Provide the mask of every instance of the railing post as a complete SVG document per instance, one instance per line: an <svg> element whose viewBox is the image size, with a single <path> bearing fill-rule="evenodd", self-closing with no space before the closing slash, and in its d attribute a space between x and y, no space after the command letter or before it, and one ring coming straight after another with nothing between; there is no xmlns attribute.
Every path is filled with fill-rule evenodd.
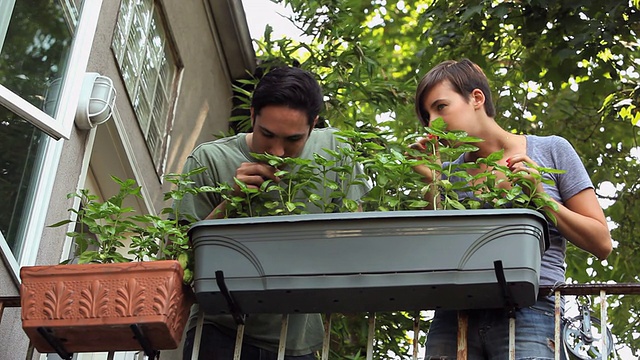
<svg viewBox="0 0 640 360"><path fill-rule="evenodd" d="M510 316L509 319L509 358L510 360L514 360L516 359L515 348L515 330L516 321L515 317Z"/></svg>
<svg viewBox="0 0 640 360"><path fill-rule="evenodd" d="M330 348L330 342L331 320L331 313L327 313L325 317L324 324L324 334L322 351L321 358L323 360L328 360L329 356Z"/></svg>
<svg viewBox="0 0 640 360"><path fill-rule="evenodd" d="M204 313L203 311L199 311L195 335L194 336L194 342L192 352L191 360L197 360L199 356L201 340L202 336L204 321Z"/></svg>
<svg viewBox="0 0 640 360"><path fill-rule="evenodd" d="M466 360L468 353L467 337L468 325L468 315L466 311L460 310L458 312L458 321L457 344L457 360Z"/></svg>
<svg viewBox="0 0 640 360"><path fill-rule="evenodd" d="M608 360L608 353L607 348L608 350L607 337L608 332L607 321L607 309L606 292L604 289L600 291L601 309L601 341L602 356L602 360Z"/></svg>
<svg viewBox="0 0 640 360"><path fill-rule="evenodd" d="M236 360L240 360L241 358L242 345L243 341L244 331L245 325L243 324L238 324L237 327L235 343L234 348L234 355L233 359Z"/></svg>
<svg viewBox="0 0 640 360"><path fill-rule="evenodd" d="M375 321L376 313L374 312L369 314L368 330L367 349L366 359L368 360L372 360L373 358L373 347L375 332Z"/></svg>
<svg viewBox="0 0 640 360"><path fill-rule="evenodd" d="M420 312L418 311L417 310L414 316L414 323L413 330L414 334L413 343L413 360L418 360L419 339L420 321Z"/></svg>
<svg viewBox="0 0 640 360"><path fill-rule="evenodd" d="M555 360L560 360L561 356L561 351L562 345L560 332L561 326L561 294L559 290L554 291L555 301L555 305L554 314L555 318L554 331L554 343L555 341L554 356Z"/></svg>
<svg viewBox="0 0 640 360"><path fill-rule="evenodd" d="M289 315L287 314L283 314L282 317L282 322L278 352L277 359L280 360L284 360L286 347L287 334L288 330L288 325Z"/></svg>

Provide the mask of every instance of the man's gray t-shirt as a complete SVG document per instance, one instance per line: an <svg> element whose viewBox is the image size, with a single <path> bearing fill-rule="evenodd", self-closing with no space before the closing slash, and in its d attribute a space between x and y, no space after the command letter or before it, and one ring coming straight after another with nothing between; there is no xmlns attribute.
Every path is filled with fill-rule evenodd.
<svg viewBox="0 0 640 360"><path fill-rule="evenodd" d="M554 181L554 186L543 184L544 191L561 204L583 190L594 187L582 162L572 145L565 139L559 136L544 136L526 135L527 147L527 155L541 167L565 170L563 174L553 174L545 173L544 177ZM550 239L550 246L544 254L541 263L540 285L554 285L565 280L565 271L564 264L566 249L566 240L559 232L555 225L549 221ZM464 154L451 163L461 165L464 161ZM462 198L472 194L460 194ZM449 164L444 162L443 167Z"/></svg>
<svg viewBox="0 0 640 360"><path fill-rule="evenodd" d="M256 162L248 146L245 132L237 135L205 143L196 147L186 161L183 172L187 172L200 167L206 167L207 171L197 174L192 178L198 186L206 185L215 186L221 183L233 184L237 168L244 162ZM320 314L291 314L289 320L286 354L295 356L307 354L321 347L324 332ZM278 348L282 316L275 314L253 314L247 316L245 326L245 342L271 351L276 352ZM347 145L337 140L334 129L313 129L300 156L305 159L313 159L313 154L318 154L328 159L332 158L324 149L336 150ZM202 193L197 196L186 196L180 203L180 213L189 214L198 220L204 219L223 200L217 193ZM235 323L231 315L206 315L205 322L217 325L221 330L235 337ZM360 185L348 187L347 199L358 200L369 190L369 184L365 182ZM192 309L187 329L195 328L198 309L196 304ZM364 175L361 165L350 164L354 169L352 178ZM318 188L318 195L325 196L325 201L340 201L340 199L328 199L329 193ZM316 206L308 202L306 210L312 213L322 211ZM336 182L341 183L336 173L326 175L335 177Z"/></svg>

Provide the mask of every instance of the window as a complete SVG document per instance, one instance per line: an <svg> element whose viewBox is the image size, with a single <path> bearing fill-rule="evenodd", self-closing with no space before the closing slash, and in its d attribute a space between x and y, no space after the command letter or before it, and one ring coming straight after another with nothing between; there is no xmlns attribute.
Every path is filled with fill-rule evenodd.
<svg viewBox="0 0 640 360"><path fill-rule="evenodd" d="M64 77L67 59L70 52L72 39L71 29L66 19L68 9L58 2L44 1L35 3L16 1L3 17L3 33L0 57L0 82L11 94L38 109L44 109L49 87L48 84L59 83L55 80ZM0 196L3 200L0 204L0 232L12 253L18 258L23 247L27 224L34 206L35 192L47 152L47 148L51 140L47 134L19 115L5 106L0 106ZM49 116L54 116L59 102L57 97L49 99Z"/></svg>
<svg viewBox="0 0 640 360"><path fill-rule="evenodd" d="M39 168L42 164L48 140L48 136L37 128L8 110L0 106L0 193L3 200L0 204L0 231L14 254L19 255L23 238L25 222L20 220L29 217L30 210L33 206L33 191L36 187L39 176Z"/></svg>
<svg viewBox="0 0 640 360"><path fill-rule="evenodd" d="M158 175L162 176L168 138L168 131L171 119L176 88L175 84L178 71L176 58L173 53L173 47L165 26L164 17L159 6L152 0L123 0L121 4L112 45L115 56L132 105L155 166Z"/></svg>
<svg viewBox="0 0 640 360"><path fill-rule="evenodd" d="M81 18L72 0L25 1L3 0L0 4L0 199L0 249L8 260L16 275L18 266L34 264L37 254L52 187L63 144L60 138L68 138L73 126L75 111L90 51L86 43L92 43L100 7L99 2L84 2Z"/></svg>

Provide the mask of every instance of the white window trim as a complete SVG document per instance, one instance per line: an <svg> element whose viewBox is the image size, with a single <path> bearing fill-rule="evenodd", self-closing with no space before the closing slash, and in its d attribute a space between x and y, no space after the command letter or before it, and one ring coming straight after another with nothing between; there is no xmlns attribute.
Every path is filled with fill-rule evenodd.
<svg viewBox="0 0 640 360"><path fill-rule="evenodd" d="M0 2L0 54L6 37L6 35L15 4L15 0L8 0Z"/></svg>
<svg viewBox="0 0 640 360"><path fill-rule="evenodd" d="M0 104L1 104L33 124L57 140L61 138L69 139L73 128L77 105L95 34L103 0L84 0L78 25L76 29L64 82L60 96L60 105L54 118L45 113L5 87L0 84Z"/></svg>
<svg viewBox="0 0 640 360"><path fill-rule="evenodd" d="M19 272L19 265L16 260L12 255L12 251L9 247L5 239L0 232L0 253L3 259L6 266L11 269L11 273L14 280L16 284L21 284L20 277L18 276Z"/></svg>
<svg viewBox="0 0 640 360"><path fill-rule="evenodd" d="M22 248L17 258L10 249L4 238L0 236L0 250L5 258L5 262L12 271L14 277L19 283L19 267L34 265L36 261L56 175L64 143L60 138L69 139L74 123L75 115L82 85L87 66L103 0L84 0L74 38L63 91L60 97L60 105L56 114L57 121L0 84L0 103L54 138L47 140L45 156L43 160L38 182L35 188L34 199L30 215L26 222L26 226Z"/></svg>
<svg viewBox="0 0 640 360"><path fill-rule="evenodd" d="M21 97L2 85L0 85L0 103L9 110L21 117L27 120L51 136L57 139L61 137L59 122L58 122L50 116Z"/></svg>
<svg viewBox="0 0 640 360"><path fill-rule="evenodd" d="M97 129L93 127L89 132L84 147L85 151L83 156L80 175L76 188L81 189L85 187L89 166ZM69 255L71 254L73 246L75 242L72 237L66 235L63 246L63 250L60 257L61 262L69 259ZM72 222L68 224L67 233L75 231L75 222L73 222L76 218L78 214L72 213L71 218ZM72 208L76 210L80 209L80 198L74 196Z"/></svg>
<svg viewBox="0 0 640 360"><path fill-rule="evenodd" d="M46 150L43 162L44 166L41 169L32 204L34 205L26 222L27 226L24 233L24 242L21 249L18 261L21 266L29 266L35 264L40 246L42 235L42 231L44 227L53 188L64 143L63 140L57 140L49 139L46 146Z"/></svg>

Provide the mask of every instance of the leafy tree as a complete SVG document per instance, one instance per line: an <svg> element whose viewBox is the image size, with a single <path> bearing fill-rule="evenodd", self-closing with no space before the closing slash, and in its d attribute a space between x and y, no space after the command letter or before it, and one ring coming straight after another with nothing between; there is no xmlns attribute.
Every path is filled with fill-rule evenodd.
<svg viewBox="0 0 640 360"><path fill-rule="evenodd" d="M640 198L640 170L639 123L640 77L635 67L639 63L640 0L578 0L569 2L542 0L507 1L451 0L273 0L290 6L294 14L291 19L311 41L299 43L289 38L273 39L268 25L262 39L256 41L258 58L267 63L275 61L295 62L320 76L327 100L324 115L330 125L345 129L358 129L384 134L382 145L403 151L407 139L420 131L414 112L414 93L418 81L432 66L446 59L470 58L484 69L491 82L498 111L497 121L512 132L542 135L556 134L567 138L577 150L590 174L600 198L611 203L604 211L611 223L615 249L607 261L602 262L569 244L567 256L567 277L582 284L594 281L638 282L640 241L635 235L639 230L640 209L635 205ZM619 301L610 296L610 320L619 345L626 344L638 355L640 351L640 341L634 338L634 326L639 316L640 298L631 296ZM408 356L394 344L403 342L413 323L409 314L382 314L379 330L378 356L385 357L388 350ZM342 353L363 354L366 349L360 340L362 321L342 317L342 325L333 327L344 341L340 344Z"/></svg>

